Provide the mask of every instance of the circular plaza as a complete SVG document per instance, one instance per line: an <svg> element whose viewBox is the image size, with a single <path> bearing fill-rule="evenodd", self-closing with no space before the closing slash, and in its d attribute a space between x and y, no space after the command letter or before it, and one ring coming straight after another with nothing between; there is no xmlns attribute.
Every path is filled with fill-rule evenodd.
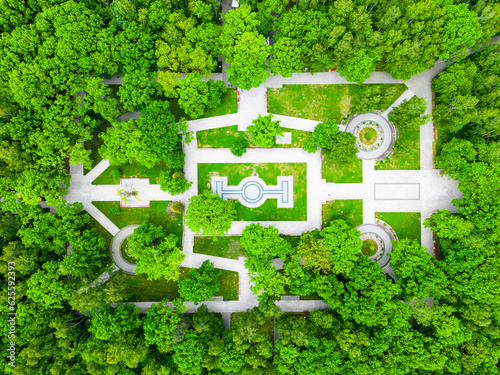
<svg viewBox="0 0 500 375"><path fill-rule="evenodd" d="M356 146L358 149L357 157L361 159L370 160L379 159L383 158L392 147L393 139L393 131L392 127L384 117L374 112L371 112L354 116L348 123L346 127L346 131L352 133L356 138Z"/></svg>

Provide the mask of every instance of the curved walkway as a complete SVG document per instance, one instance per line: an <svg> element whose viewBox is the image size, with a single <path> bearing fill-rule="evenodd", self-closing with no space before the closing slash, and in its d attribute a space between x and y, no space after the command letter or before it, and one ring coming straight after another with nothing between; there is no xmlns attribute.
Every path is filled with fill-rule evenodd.
<svg viewBox="0 0 500 375"><path fill-rule="evenodd" d="M390 260L388 254L392 252L392 248L391 237L384 228L378 225L372 224L363 224L355 228L360 231L361 234L368 233L372 233L378 235L382 240L384 244L384 251L381 257L377 262L381 268L385 267L389 264Z"/></svg>
<svg viewBox="0 0 500 375"><path fill-rule="evenodd" d="M130 225L121 229L114 237L111 244L111 253L112 259L116 265L126 273L130 274L134 274L137 266L136 264L132 264L126 261L123 257L121 253L121 248L123 241L133 233L136 228L141 225Z"/></svg>
<svg viewBox="0 0 500 375"><path fill-rule="evenodd" d="M345 131L355 134L354 133L357 127L364 122L374 122L380 125L383 134L383 138L382 143L377 149L369 151L360 150L357 154L358 158L368 160L379 159L390 149L392 144L393 134L392 128L388 121L382 116L374 112L362 114L356 116L350 120L347 126Z"/></svg>

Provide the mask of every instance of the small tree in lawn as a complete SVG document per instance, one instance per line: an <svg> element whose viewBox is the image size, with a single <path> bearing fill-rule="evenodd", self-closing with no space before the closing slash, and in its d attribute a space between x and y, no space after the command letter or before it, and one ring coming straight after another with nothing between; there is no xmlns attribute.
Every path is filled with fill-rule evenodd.
<svg viewBox="0 0 500 375"><path fill-rule="evenodd" d="M184 175L181 171L176 171L169 170L165 171L160 171L159 182L161 190L166 191L173 195L178 195L183 193L191 187L192 182L186 179Z"/></svg>
<svg viewBox="0 0 500 375"><path fill-rule="evenodd" d="M185 218L189 229L198 234L202 232L208 236L223 236L230 228L232 223L236 218L236 210L233 202L221 199L219 195L207 190L198 196L194 196L190 199Z"/></svg>
<svg viewBox="0 0 500 375"><path fill-rule="evenodd" d="M356 139L351 133L340 131L338 125L333 121L328 121L319 124L316 126L312 135L305 143L304 147L305 151L312 153L316 152L318 146L321 148L323 153L334 161L339 162L348 162L353 159L358 151L355 145Z"/></svg>
<svg viewBox="0 0 500 375"><path fill-rule="evenodd" d="M260 116L252 121L252 125L247 128L248 131L251 136L252 142L255 146L257 146L269 148L275 146L276 142L276 136L278 135L283 136L283 130L280 125L280 121L275 120L275 121L272 120L273 116L271 113L270 115L264 116L258 115Z"/></svg>
<svg viewBox="0 0 500 375"><path fill-rule="evenodd" d="M246 149L249 147L249 143L247 138L244 134L239 137L234 139L234 140L230 148L231 153L235 156L240 157L245 153L246 153Z"/></svg>
<svg viewBox="0 0 500 375"><path fill-rule="evenodd" d="M180 275L180 265L185 256L177 246L177 238L174 234L166 235L161 226L156 226L150 223L146 223L135 229L133 234L129 238L129 254L137 259L137 263L136 274L144 273L148 273L148 280L158 279L163 277L168 280L177 280Z"/></svg>
<svg viewBox="0 0 500 375"><path fill-rule="evenodd" d="M174 202L170 208L171 211L177 213L181 214L184 210L184 204L183 204L180 202Z"/></svg>
<svg viewBox="0 0 500 375"><path fill-rule="evenodd" d="M423 98L419 98L414 96L409 100L405 99L398 107L393 108L393 110L389 113L388 117L389 121L398 127L417 127L425 124L430 121L431 121L432 117L430 114L425 114L427 107L427 101Z"/></svg>
<svg viewBox="0 0 500 375"><path fill-rule="evenodd" d="M179 282L179 294L183 300L193 302L197 305L201 301L212 298L220 289L220 285L218 279L221 273L221 270L216 270L213 263L207 260L202 263L199 269L191 268L188 273L187 278Z"/></svg>

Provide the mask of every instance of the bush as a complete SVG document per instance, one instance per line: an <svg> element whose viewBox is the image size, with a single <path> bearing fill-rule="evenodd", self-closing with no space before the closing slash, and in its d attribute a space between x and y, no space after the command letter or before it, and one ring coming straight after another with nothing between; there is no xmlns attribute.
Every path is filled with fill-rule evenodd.
<svg viewBox="0 0 500 375"><path fill-rule="evenodd" d="M240 136L242 137L235 138L230 148L231 153L235 156L240 157L246 152L247 147L249 147L249 143L247 138L245 137L247 136Z"/></svg>
<svg viewBox="0 0 500 375"><path fill-rule="evenodd" d="M121 214L121 210L120 207L115 206L113 207L109 210L109 214L115 216L116 216Z"/></svg>
<svg viewBox="0 0 500 375"><path fill-rule="evenodd" d="M112 168L110 171L110 173L113 179L120 179L122 177L122 173L120 169L118 168Z"/></svg>
<svg viewBox="0 0 500 375"><path fill-rule="evenodd" d="M171 211L177 213L181 214L184 210L184 205L180 202L174 202L170 208Z"/></svg>
<svg viewBox="0 0 500 375"><path fill-rule="evenodd" d="M173 172L170 170L160 172L159 181L161 190L166 191L173 195L177 195L183 193L191 187L192 182L187 180L182 172L178 171Z"/></svg>
<svg viewBox="0 0 500 375"><path fill-rule="evenodd" d="M259 115L259 117L253 120L251 125L247 129L250 134L252 139L252 143L256 146L264 147L269 148L275 146L276 142L276 135L283 135L281 126L280 125L280 121L272 120L273 116L271 113L270 115L264 116Z"/></svg>

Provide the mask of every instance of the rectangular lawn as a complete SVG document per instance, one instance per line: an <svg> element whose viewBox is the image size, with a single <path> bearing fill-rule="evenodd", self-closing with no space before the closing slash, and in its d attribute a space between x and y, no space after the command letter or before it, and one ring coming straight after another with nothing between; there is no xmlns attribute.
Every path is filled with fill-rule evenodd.
<svg viewBox="0 0 500 375"><path fill-rule="evenodd" d="M332 161L328 156L325 156L322 165L322 176L327 182L340 183L363 183L362 172L362 160L357 158L353 158L351 162L345 163L341 163Z"/></svg>
<svg viewBox="0 0 500 375"><path fill-rule="evenodd" d="M396 233L399 239L408 238L419 241L417 242L421 244L421 216L420 212L377 212L375 215L376 218L384 221L390 225Z"/></svg>
<svg viewBox="0 0 500 375"><path fill-rule="evenodd" d="M244 256L245 254L244 250L239 243L241 236L231 236L217 237L217 241L214 241L214 237L206 236L194 236L194 243L193 252L208 255L233 259L237 260L239 256Z"/></svg>
<svg viewBox="0 0 500 375"><path fill-rule="evenodd" d="M368 87L375 85L335 84L315 84L311 85L284 85L279 89L269 89L267 94L268 102L268 112L276 114L321 121L333 120L339 123L341 119L348 115L352 106L351 101L355 100L359 97L363 97L364 90ZM384 111L400 96L408 89L405 84L378 84L381 88L382 93L378 110Z"/></svg>
<svg viewBox="0 0 500 375"><path fill-rule="evenodd" d="M115 167L111 166L109 167L91 183L94 185L115 185L120 184L120 178L150 178L150 184L157 184L159 176L161 171L168 169L166 164L164 162L160 162L152 168L148 168L135 162L120 165ZM115 175L112 170L117 170L120 172Z"/></svg>
<svg viewBox="0 0 500 375"><path fill-rule="evenodd" d="M399 137L394 147L394 152L390 157L385 159L381 162L377 162L376 169L387 170L420 170L420 127L408 127L406 128L399 128Z"/></svg>
<svg viewBox="0 0 500 375"><path fill-rule="evenodd" d="M234 140L245 135L250 142L252 138L248 132L238 131L238 126L236 125L230 126L217 128L198 131L196 133L197 144L198 148L229 148L233 145ZM283 128L283 132L290 132L292 137L291 144L278 144L274 147L281 148L302 148L306 139L307 139L312 132L288 128ZM256 147L251 142L250 143L250 147Z"/></svg>
<svg viewBox="0 0 500 375"><path fill-rule="evenodd" d="M335 200L333 201L327 201L322 207L322 221L323 227L329 226L331 221L336 220L343 220L353 227L357 227L363 223L363 200Z"/></svg>
<svg viewBox="0 0 500 375"><path fill-rule="evenodd" d="M249 208L242 205L239 201L235 201L237 213L237 220L250 221L303 221L307 220L307 163L262 163L258 164L246 163L212 163L208 164L200 163L198 166L198 194L204 190L211 189L211 176L228 176L228 185L237 185L243 179L251 176L255 173L268 185L277 185L277 176L293 176L293 184L294 208L277 208L277 199L268 199L261 206L254 208Z"/></svg>

